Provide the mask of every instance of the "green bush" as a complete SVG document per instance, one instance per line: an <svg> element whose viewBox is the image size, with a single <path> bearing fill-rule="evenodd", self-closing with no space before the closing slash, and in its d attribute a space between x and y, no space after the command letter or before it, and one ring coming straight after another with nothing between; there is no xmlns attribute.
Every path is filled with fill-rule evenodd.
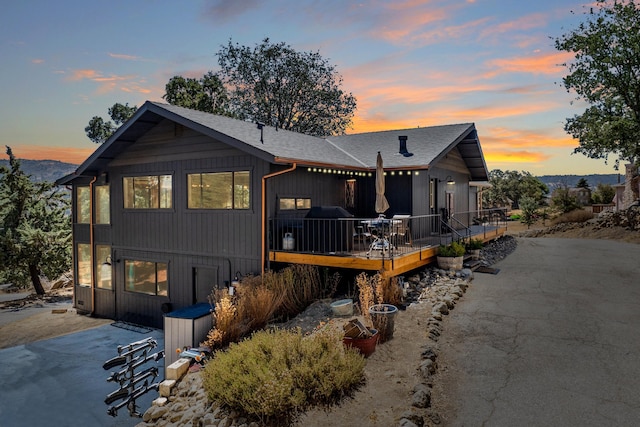
<svg viewBox="0 0 640 427"><path fill-rule="evenodd" d="M439 245L438 256L445 257L455 257L464 256L466 250L465 246L461 243L453 241L449 244L445 245Z"/></svg>
<svg viewBox="0 0 640 427"><path fill-rule="evenodd" d="M304 338L299 331L272 330L255 332L250 339L230 345L227 350L216 352L214 356L206 365L203 371L203 383L208 396L213 401L219 402L252 418L256 418L266 425L290 425L307 409L318 406L327 408L340 402L344 397L352 395L364 382L365 359L356 350L344 348L341 334L322 331Z"/></svg>
<svg viewBox="0 0 640 427"><path fill-rule="evenodd" d="M468 250L473 250L482 249L484 245L484 243L482 239L478 238L471 238L466 244L467 251Z"/></svg>

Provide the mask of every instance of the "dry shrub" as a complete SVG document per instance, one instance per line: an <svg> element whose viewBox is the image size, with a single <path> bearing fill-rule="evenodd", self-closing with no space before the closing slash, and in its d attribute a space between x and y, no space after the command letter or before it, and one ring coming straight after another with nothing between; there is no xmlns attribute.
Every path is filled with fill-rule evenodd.
<svg viewBox="0 0 640 427"><path fill-rule="evenodd" d="M389 278L383 278L379 272L370 277L364 272L356 276L356 285L359 292L359 301L361 313L369 323L371 321L369 313L369 308L375 304L385 304L398 305L402 303L403 293L397 277Z"/></svg>
<svg viewBox="0 0 640 427"><path fill-rule="evenodd" d="M282 296L278 294L264 285L261 278L257 276L243 279L238 287L236 287L236 294L238 302L238 317L241 322L245 324L248 331L264 328L273 317L274 314L281 305Z"/></svg>
<svg viewBox="0 0 640 427"><path fill-rule="evenodd" d="M371 320L369 312L370 307L375 304L375 290L377 282L376 276L379 276L379 274L370 278L366 273L362 272L356 278L356 285L358 290L360 310L362 315L370 326L371 324Z"/></svg>
<svg viewBox="0 0 640 427"><path fill-rule="evenodd" d="M364 372L365 360L357 351L344 348L340 336L334 332L323 331L304 338L300 332L275 330L255 332L252 337L237 344L231 344L227 350L216 352L215 357L208 362L203 371L203 384L209 398L254 419L259 419L262 425L284 426L292 424L304 411L317 406L327 408L340 403L343 398L351 395L365 382Z"/></svg>
<svg viewBox="0 0 640 427"><path fill-rule="evenodd" d="M384 303L393 305L397 306L401 304L403 299L403 295L402 288L399 281L398 277L393 277L389 279L386 279L381 287L381 291L378 295L378 303Z"/></svg>
<svg viewBox="0 0 640 427"><path fill-rule="evenodd" d="M577 209L563 214L553 219L552 223L553 225L562 223L581 222L586 222L594 217L593 213L589 211L581 209Z"/></svg>
<svg viewBox="0 0 640 427"><path fill-rule="evenodd" d="M259 276L249 276L242 278L236 287L234 296L229 296L227 289L214 291L209 299L215 310L212 315L214 327L208 334L207 339L203 344L213 348L221 348L246 336L252 332L263 328L277 316L296 316L315 300L331 295L335 290L340 277L336 274L325 278L326 285L323 285L318 268L314 266L302 265L295 265L278 272L266 272L263 278Z"/></svg>
<svg viewBox="0 0 640 427"><path fill-rule="evenodd" d="M326 278L328 286L323 283L318 267L309 265L292 265L278 272L269 272L264 274L264 282L267 287L282 297L281 305L277 312L280 316L287 317L294 316L303 311L314 301L331 296L335 289L339 280L339 276L335 275L330 278Z"/></svg>
<svg viewBox="0 0 640 427"><path fill-rule="evenodd" d="M212 314L213 318L214 328L209 331L205 344L212 348L221 347L240 338L242 334L237 321L237 309L232 297L225 292L221 291L215 291L209 300L215 300L215 312Z"/></svg>

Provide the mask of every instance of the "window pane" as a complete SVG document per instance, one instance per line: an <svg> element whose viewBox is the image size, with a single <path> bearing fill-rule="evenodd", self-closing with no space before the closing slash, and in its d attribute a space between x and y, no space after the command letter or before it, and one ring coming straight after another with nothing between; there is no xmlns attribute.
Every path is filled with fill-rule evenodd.
<svg viewBox="0 0 640 427"><path fill-rule="evenodd" d="M126 290L152 295L156 295L156 282L155 263L151 262L130 260L125 260L126 282Z"/></svg>
<svg viewBox="0 0 640 427"><path fill-rule="evenodd" d="M168 296L168 267L166 263L157 263L157 295L164 296Z"/></svg>
<svg viewBox="0 0 640 427"><path fill-rule="evenodd" d="M157 176L142 176L134 178L134 208L141 209L158 208L158 189L159 181Z"/></svg>
<svg viewBox="0 0 640 427"><path fill-rule="evenodd" d="M76 213L77 219L77 223L90 223L90 187L77 187Z"/></svg>
<svg viewBox="0 0 640 427"><path fill-rule="evenodd" d="M247 171L234 172L234 209L250 209L250 173Z"/></svg>
<svg viewBox="0 0 640 427"><path fill-rule="evenodd" d="M162 175L160 176L143 176L123 178L124 202L125 208L130 209L168 209L172 208L172 175Z"/></svg>
<svg viewBox="0 0 640 427"><path fill-rule="evenodd" d="M111 247L107 245L96 245L96 256L95 269L97 277L96 278L97 287L104 289L112 289L112 276L111 253Z"/></svg>
<svg viewBox="0 0 640 427"><path fill-rule="evenodd" d="M203 182L210 187L205 187L207 190L207 196L205 199L205 203L210 205L204 207L215 209L232 209L232 172L224 172L226 173L203 174ZM210 193L211 198L208 197Z"/></svg>
<svg viewBox="0 0 640 427"><path fill-rule="evenodd" d="M279 204L280 211L281 210L291 210L295 209L295 199L293 198L281 198Z"/></svg>
<svg viewBox="0 0 640 427"><path fill-rule="evenodd" d="M77 249L77 284L81 286L91 286L92 265L91 256L91 248L90 244L78 244Z"/></svg>
<svg viewBox="0 0 640 427"><path fill-rule="evenodd" d="M310 209L311 207L311 199L307 198L303 198L305 199L296 199L296 208L299 209Z"/></svg>
<svg viewBox="0 0 640 427"><path fill-rule="evenodd" d="M95 187L96 197L96 224L110 224L110 200L109 185L104 185Z"/></svg>
<svg viewBox="0 0 640 427"><path fill-rule="evenodd" d="M123 180L124 205L124 209L131 209L135 208L134 201L134 194L133 187L134 179L130 177L124 177Z"/></svg>
<svg viewBox="0 0 640 427"><path fill-rule="evenodd" d="M203 208L202 191L202 174L189 174L187 178L188 178L188 209Z"/></svg>
<svg viewBox="0 0 640 427"><path fill-rule="evenodd" d="M168 209L172 208L172 175L161 175L160 178L160 195L159 207L164 209Z"/></svg>

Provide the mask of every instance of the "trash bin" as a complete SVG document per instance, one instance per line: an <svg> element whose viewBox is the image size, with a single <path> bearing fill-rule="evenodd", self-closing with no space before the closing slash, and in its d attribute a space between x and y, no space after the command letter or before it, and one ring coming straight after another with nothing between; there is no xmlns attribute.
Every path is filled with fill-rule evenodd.
<svg viewBox="0 0 640 427"><path fill-rule="evenodd" d="M194 305L185 307L171 312L164 315L164 332L165 354L165 369L179 358L175 349L187 347L198 347L200 343L205 340L208 333L213 327L211 304L207 303L199 303Z"/></svg>
<svg viewBox="0 0 640 427"><path fill-rule="evenodd" d="M317 206L311 208L304 219L303 234L303 249L310 252L330 253L343 252L349 252L352 248L354 225L354 220L347 220L354 217L347 210L339 206Z"/></svg>

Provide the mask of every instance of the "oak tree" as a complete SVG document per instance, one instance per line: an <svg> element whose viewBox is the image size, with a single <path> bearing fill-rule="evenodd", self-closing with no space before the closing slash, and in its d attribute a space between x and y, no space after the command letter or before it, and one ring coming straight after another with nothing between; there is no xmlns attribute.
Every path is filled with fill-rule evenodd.
<svg viewBox="0 0 640 427"><path fill-rule="evenodd" d="M231 40L217 52L220 69L218 75L228 90L231 112L240 119L251 120L282 129L290 130L315 136L325 136L342 134L350 127L356 106L356 99L352 94L344 91L341 87L343 81L333 65L318 52L298 52L285 43L273 43L267 38L252 48L235 44Z"/></svg>
<svg viewBox="0 0 640 427"><path fill-rule="evenodd" d="M112 121L105 121L101 116L94 116L85 128L85 133L90 140L96 143L101 144L105 142L118 128L121 125L134 115L137 110L137 106L129 106L128 103L123 104L119 103L115 103L112 107L108 109L108 113Z"/></svg>
<svg viewBox="0 0 640 427"><path fill-rule="evenodd" d="M614 2L598 1L585 16L585 20L574 29L555 39L556 50L568 52L574 55L574 59L565 65L569 72L562 80L567 92L575 92L578 100L585 101L589 106L583 113L567 119L564 127L565 131L579 141L579 146L573 151L595 159L604 159L606 163L610 155L616 156L614 167L618 169L620 160L635 163L640 159L640 5L633 0L622 0Z"/></svg>

